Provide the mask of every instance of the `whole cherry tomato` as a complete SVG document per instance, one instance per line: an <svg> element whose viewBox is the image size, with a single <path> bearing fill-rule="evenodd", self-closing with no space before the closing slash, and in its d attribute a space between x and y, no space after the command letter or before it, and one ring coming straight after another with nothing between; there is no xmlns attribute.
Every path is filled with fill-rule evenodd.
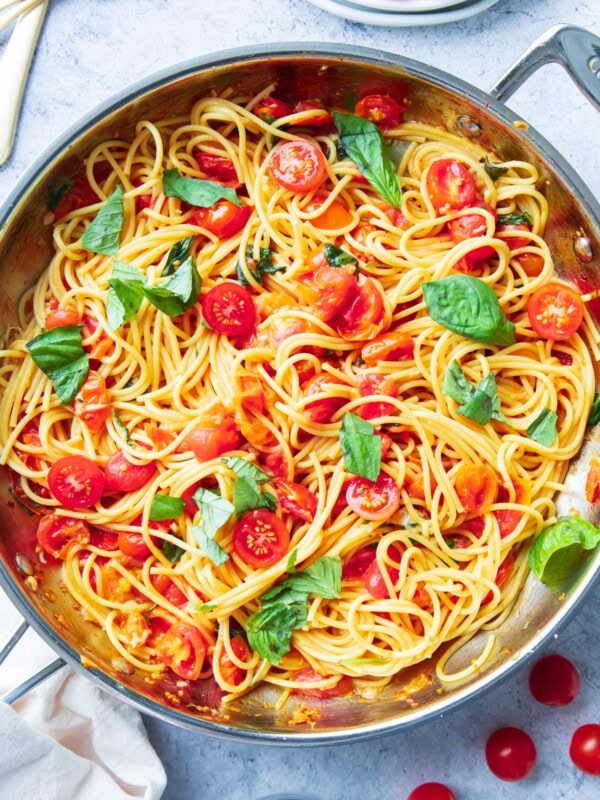
<svg viewBox="0 0 600 800"><path fill-rule="evenodd" d="M521 729L509 726L498 729L491 734L486 743L485 750L486 761L490 770L496 777L506 781L516 781L521 780L528 776L534 768L537 757L535 745L530 736Z"/></svg>
<svg viewBox="0 0 600 800"><path fill-rule="evenodd" d="M572 702L577 696L580 689L581 681L578 670L570 660L559 654L549 654L539 659L533 666L529 675L529 684L532 695L540 703L551 706L565 706Z"/></svg>
<svg viewBox="0 0 600 800"><path fill-rule="evenodd" d="M590 723L579 727L574 733L571 741L569 753L573 762L578 769L588 774L595 776L600 776L600 724L594 723Z"/></svg>
<svg viewBox="0 0 600 800"><path fill-rule="evenodd" d="M416 787L410 794L406 800L457 800L455 795L446 785L436 782L429 782Z"/></svg>

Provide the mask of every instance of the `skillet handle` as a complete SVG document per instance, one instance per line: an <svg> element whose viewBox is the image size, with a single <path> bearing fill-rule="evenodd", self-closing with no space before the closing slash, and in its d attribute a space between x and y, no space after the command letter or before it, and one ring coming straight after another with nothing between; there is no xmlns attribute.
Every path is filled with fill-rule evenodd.
<svg viewBox="0 0 600 800"><path fill-rule="evenodd" d="M496 99L502 102L509 97L524 83L526 79L542 65L552 62L561 64L585 96L600 110L600 38L585 29L569 25L558 25L551 28L540 37L499 80L491 90L490 94Z"/></svg>
<svg viewBox="0 0 600 800"><path fill-rule="evenodd" d="M65 665L64 660L59 658L49 664L6 694L0 698L0 701L11 705L28 691L36 686L47 678L52 674ZM0 666L10 654L27 631L29 627L28 623L24 621L0 650Z"/></svg>

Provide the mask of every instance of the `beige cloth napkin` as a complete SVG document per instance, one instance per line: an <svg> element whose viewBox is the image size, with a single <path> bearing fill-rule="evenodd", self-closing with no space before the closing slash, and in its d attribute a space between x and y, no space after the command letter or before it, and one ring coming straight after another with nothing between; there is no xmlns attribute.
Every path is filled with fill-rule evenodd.
<svg viewBox="0 0 600 800"><path fill-rule="evenodd" d="M64 667L10 706L0 702L0 800L125 800L132 798L159 800L166 786L165 771L146 734L140 714L134 709L105 692L88 679ZM56 654L30 629L0 669L0 693L13 688L46 664L56 659ZM19 616L0 590L0 646L5 644Z"/></svg>

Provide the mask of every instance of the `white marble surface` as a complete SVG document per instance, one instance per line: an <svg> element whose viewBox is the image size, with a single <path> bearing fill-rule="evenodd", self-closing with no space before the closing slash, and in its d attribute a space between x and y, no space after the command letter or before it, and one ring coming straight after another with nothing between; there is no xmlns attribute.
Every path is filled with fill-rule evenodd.
<svg viewBox="0 0 600 800"><path fill-rule="evenodd" d="M25 94L24 107L12 156L0 170L0 200L44 147L89 109L149 73L202 54L235 46L280 41L331 41L371 46L422 60L487 90L536 36L558 22L585 26L600 35L600 0L500 0L491 10L454 24L388 29L347 22L300 0L90 0L52 0ZM600 720L600 643L598 635L600 589L551 646L576 662L583 677L581 694L572 706L558 711L536 705L529 695L525 670L464 709L414 730L365 743L311 748L273 748L214 738L182 730L155 720L147 720L148 731L165 764L170 780L163 800L253 800L276 791L305 789L322 800L405 800L412 787L428 779L451 784L459 800L597 800L600 796L600 781L577 772L568 759L570 733L581 723ZM600 114L585 101L559 67L550 64L532 78L511 98L509 105L542 132L572 164L595 194L600 195ZM505 724L522 725L534 736L538 749L538 765L530 778L520 783L503 783L490 776L482 757L485 738L494 728ZM7 32L0 34L0 49L7 42Z"/></svg>

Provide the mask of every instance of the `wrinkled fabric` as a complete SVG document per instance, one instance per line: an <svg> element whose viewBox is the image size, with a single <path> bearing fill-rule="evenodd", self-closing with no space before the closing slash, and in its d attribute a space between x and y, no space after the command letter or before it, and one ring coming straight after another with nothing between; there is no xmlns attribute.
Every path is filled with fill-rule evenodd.
<svg viewBox="0 0 600 800"><path fill-rule="evenodd" d="M84 677L64 667L10 706L0 702L0 800L23 798L30 800L125 800L133 798L160 800L166 785L165 771L147 736L139 712L111 696ZM0 667L0 685L5 692L8 679L12 688L57 656L33 631L28 631L6 663ZM8 638L5 621L14 615L3 594L0 598L0 643L4 644Z"/></svg>

